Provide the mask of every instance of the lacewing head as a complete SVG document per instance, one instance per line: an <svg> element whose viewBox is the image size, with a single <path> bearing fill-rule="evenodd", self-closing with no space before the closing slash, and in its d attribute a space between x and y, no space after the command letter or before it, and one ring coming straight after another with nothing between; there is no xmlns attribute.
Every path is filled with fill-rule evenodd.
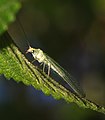
<svg viewBox="0 0 105 120"><path fill-rule="evenodd" d="M34 47L33 49L30 45L29 48L26 52L26 54L30 52L31 53L33 53L34 49Z"/></svg>

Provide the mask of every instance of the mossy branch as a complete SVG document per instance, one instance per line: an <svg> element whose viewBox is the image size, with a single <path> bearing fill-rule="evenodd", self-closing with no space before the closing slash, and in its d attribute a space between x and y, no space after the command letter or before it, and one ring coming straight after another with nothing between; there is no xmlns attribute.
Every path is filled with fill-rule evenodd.
<svg viewBox="0 0 105 120"><path fill-rule="evenodd" d="M88 108L105 114L105 108L98 105L84 98L81 98L77 96L71 92L69 91L65 88L50 77L49 77L38 68L29 62L25 57L19 50L15 44L13 42L11 38L7 32L1 37L0 42L0 74L4 74L6 78L10 79L11 78L18 82L22 82L26 85L31 85L35 88L41 90L47 95L51 95L56 99L63 99L69 103L73 102L77 104L79 106L83 108Z"/></svg>

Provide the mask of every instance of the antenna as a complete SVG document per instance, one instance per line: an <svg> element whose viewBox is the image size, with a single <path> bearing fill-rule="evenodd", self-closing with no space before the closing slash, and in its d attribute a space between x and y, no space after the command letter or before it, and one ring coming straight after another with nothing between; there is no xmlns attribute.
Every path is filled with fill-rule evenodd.
<svg viewBox="0 0 105 120"><path fill-rule="evenodd" d="M26 39L28 46L30 47L29 41L27 36L21 23L19 17L17 17L18 23L21 28L22 31Z"/></svg>

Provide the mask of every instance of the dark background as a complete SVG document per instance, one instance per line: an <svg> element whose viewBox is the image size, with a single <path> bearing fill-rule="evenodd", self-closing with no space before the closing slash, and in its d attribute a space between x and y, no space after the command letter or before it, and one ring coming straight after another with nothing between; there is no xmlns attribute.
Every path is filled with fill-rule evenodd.
<svg viewBox="0 0 105 120"><path fill-rule="evenodd" d="M79 81L82 87L86 94L86 98L100 105L105 106L105 2L102 0L23 0L22 8L17 16L21 23L27 36L29 42L32 47L39 48L46 52L48 55L54 59L62 66ZM12 119L19 120L19 119L26 120L86 120L105 120L105 116L102 114L88 109L84 109L80 108L74 103L68 104L63 100L58 101L54 99L50 96L46 96L40 91L35 90L33 87L28 87L21 83L17 83L13 80L8 81L1 75L0 86L0 119L7 120L14 120ZM24 54L28 48L28 44L25 36L19 24L18 20L9 26L9 32L13 38L15 42ZM28 55L27 54L27 58L32 60L32 56Z"/></svg>

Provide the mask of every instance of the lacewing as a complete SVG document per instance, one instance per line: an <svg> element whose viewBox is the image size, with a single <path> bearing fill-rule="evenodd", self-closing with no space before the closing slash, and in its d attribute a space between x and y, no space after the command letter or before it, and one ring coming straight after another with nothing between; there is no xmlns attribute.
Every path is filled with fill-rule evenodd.
<svg viewBox="0 0 105 120"><path fill-rule="evenodd" d="M50 69L54 70L59 76L63 78L63 79L70 87L75 93L81 97L85 97L85 95L83 91L79 85L78 84L76 80L64 69L54 60L45 53L40 49L37 49L30 47L29 42L27 38L27 35L26 35L22 25L19 19L17 17L18 21L18 22L25 36L27 42L29 46L29 48L26 53L31 53L34 59L35 61L36 59L39 63L43 64L43 71L44 73L45 65L49 66L48 67L48 77L50 74Z"/></svg>
<svg viewBox="0 0 105 120"><path fill-rule="evenodd" d="M50 69L54 70L58 75L64 79L64 80L76 94L82 97L85 97L85 95L83 91L80 87L75 79L64 69L54 60L45 53L40 49L36 49L29 46L29 48L26 53L31 53L34 59L35 61L36 59L39 63L43 64L43 73L44 71L45 65L49 66L48 67L48 77L50 74Z"/></svg>

